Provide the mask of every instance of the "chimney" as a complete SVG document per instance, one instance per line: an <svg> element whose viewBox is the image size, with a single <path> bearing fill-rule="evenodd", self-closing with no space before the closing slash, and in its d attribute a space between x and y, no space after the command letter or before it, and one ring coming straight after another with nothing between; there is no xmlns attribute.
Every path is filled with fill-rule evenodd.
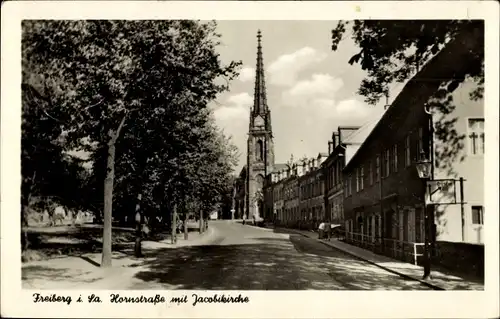
<svg viewBox="0 0 500 319"><path fill-rule="evenodd" d="M390 107L389 100L389 96L387 91L386 96L386 104L384 106L384 110L388 110L386 109Z"/></svg>
<svg viewBox="0 0 500 319"><path fill-rule="evenodd" d="M334 148L341 144L340 133L338 132L334 132L334 137L333 135L334 141Z"/></svg>
<svg viewBox="0 0 500 319"><path fill-rule="evenodd" d="M330 155L333 151L333 141L328 141L328 155Z"/></svg>
<svg viewBox="0 0 500 319"><path fill-rule="evenodd" d="M321 154L318 156L317 163L318 168L320 168L323 161L323 157Z"/></svg>

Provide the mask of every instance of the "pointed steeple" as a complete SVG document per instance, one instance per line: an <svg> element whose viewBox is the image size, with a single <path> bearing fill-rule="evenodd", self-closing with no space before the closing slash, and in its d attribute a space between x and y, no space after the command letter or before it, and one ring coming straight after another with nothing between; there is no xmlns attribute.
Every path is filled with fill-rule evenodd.
<svg viewBox="0 0 500 319"><path fill-rule="evenodd" d="M260 30L258 30L257 37L258 42L257 49L257 61L256 66L255 87L254 96L253 115L266 114L268 110L267 107L267 98L266 93L265 80L263 60L261 40L262 36Z"/></svg>
<svg viewBox="0 0 500 319"><path fill-rule="evenodd" d="M257 35L257 50L256 73L255 79L254 102L250 115L251 121L250 120L251 126L255 126L252 123L255 118L259 116L263 119L265 123L264 125L265 131L272 132L270 112L267 103L267 98L265 80L265 74L263 61L262 46L261 41L262 35L260 30L258 30Z"/></svg>

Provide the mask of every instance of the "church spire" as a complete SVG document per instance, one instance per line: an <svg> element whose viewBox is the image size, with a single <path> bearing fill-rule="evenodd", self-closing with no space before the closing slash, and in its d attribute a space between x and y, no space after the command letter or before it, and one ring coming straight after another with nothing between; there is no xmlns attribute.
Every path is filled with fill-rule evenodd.
<svg viewBox="0 0 500 319"><path fill-rule="evenodd" d="M260 30L258 30L257 37L258 42L257 49L257 61L256 66L255 87L254 96L253 115L255 116L260 114L263 115L268 112L266 91L265 84L265 80L263 60L261 40L262 36Z"/></svg>

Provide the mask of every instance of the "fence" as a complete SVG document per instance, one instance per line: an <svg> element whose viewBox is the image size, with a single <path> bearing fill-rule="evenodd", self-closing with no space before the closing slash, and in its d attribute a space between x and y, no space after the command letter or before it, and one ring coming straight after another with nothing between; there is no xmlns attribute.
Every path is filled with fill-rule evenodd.
<svg viewBox="0 0 500 319"><path fill-rule="evenodd" d="M424 243L409 242L393 239L383 239L379 237L360 233L346 232L339 231L335 237L342 241L355 246L372 251L378 254L384 255L392 258L409 262L414 263L415 265L419 263L420 259L423 255L424 247Z"/></svg>

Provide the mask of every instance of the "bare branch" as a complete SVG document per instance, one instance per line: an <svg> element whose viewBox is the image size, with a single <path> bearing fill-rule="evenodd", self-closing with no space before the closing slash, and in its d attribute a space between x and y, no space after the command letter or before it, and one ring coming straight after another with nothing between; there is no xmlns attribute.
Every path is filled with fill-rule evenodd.
<svg viewBox="0 0 500 319"><path fill-rule="evenodd" d="M96 103L86 107L83 109L84 111L96 106L102 103L105 99L106 98L102 98L99 102Z"/></svg>
<svg viewBox="0 0 500 319"><path fill-rule="evenodd" d="M115 143L123 127L128 114L129 113L125 113L125 114L122 119L113 137L112 138L112 143Z"/></svg>

